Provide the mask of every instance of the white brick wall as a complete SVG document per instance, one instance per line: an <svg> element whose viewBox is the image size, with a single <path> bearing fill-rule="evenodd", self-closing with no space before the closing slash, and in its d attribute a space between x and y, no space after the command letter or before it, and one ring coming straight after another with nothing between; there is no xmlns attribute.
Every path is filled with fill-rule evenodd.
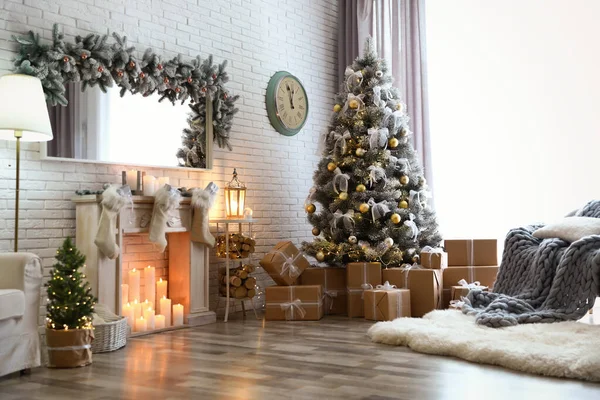
<svg viewBox="0 0 600 400"><path fill-rule="evenodd" d="M227 1L185 0L5 0L0 3L0 70L3 75L11 70L15 47L10 35L33 29L49 40L53 23L59 23L68 38L90 32L106 33L114 31L125 35L141 51L150 46L168 58L178 53L192 57L214 54L216 61L229 60L230 90L241 95L232 135L233 152L215 149L214 170L207 172L193 172L173 170L150 170L149 174L171 176L171 183L189 186L203 186L212 179L222 188L235 166L249 188L248 201L260 223L256 227L258 257L281 239L290 239L297 243L311 237L303 209L303 201L312 183L312 174L320 155L316 152L319 136L326 127L330 112L332 95L336 90L336 2L325 0L233 0ZM122 166L46 161L40 161L39 144L25 144L22 154L20 218L20 250L35 252L42 257L46 275L54 261L53 255L65 236L74 235L74 208L70 200L76 189L99 188L106 182L119 182ZM279 135L270 125L265 111L264 96L269 77L279 70L291 71L304 83L310 100L310 116L302 132L292 138ZM0 141L0 251L11 251L14 224L15 142ZM216 305L216 264L211 269L211 305ZM221 216L224 210L221 196L212 216ZM263 277L262 284L268 284L268 278Z"/></svg>

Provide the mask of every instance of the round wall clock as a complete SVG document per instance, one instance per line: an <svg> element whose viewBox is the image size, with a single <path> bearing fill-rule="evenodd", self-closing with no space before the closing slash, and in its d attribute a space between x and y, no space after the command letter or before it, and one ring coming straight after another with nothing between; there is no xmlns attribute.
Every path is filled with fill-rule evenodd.
<svg viewBox="0 0 600 400"><path fill-rule="evenodd" d="M279 71L273 75L268 84L266 95L266 107L269 119L273 127L280 133L287 136L292 136L296 134L301 130L305 123L308 115L308 101L305 89L301 83L296 77L285 71Z"/></svg>

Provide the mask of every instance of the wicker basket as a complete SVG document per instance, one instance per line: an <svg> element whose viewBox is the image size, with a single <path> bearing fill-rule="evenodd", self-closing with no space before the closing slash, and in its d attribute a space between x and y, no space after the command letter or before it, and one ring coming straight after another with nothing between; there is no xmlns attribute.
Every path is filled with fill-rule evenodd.
<svg viewBox="0 0 600 400"><path fill-rule="evenodd" d="M95 308L96 314L106 322L99 324L94 324L95 330L95 338L92 343L92 353L98 353L114 351L123 347L126 345L128 330L127 318L115 315L102 305L98 304Z"/></svg>

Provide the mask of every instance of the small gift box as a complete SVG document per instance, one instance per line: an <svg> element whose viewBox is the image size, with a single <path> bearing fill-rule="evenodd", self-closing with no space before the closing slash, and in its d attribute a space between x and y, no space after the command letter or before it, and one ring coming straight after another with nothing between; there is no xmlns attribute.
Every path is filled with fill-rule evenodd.
<svg viewBox="0 0 600 400"><path fill-rule="evenodd" d="M309 263L299 250L295 247L291 241L284 241L277 244L270 252L266 254L260 262L260 264L271 277L278 285L287 286L294 285L299 277L305 269L310 267Z"/></svg>
<svg viewBox="0 0 600 400"><path fill-rule="evenodd" d="M300 280L300 285L320 285L323 287L324 309L325 315L345 315L347 310L346 274L345 268L336 268L322 267L312 268L304 270Z"/></svg>
<svg viewBox="0 0 600 400"><path fill-rule="evenodd" d="M464 280L467 282L479 282L480 286L483 286L487 288L492 288L496 278L499 268L498 266L466 266L460 267L450 267L443 270L443 308L447 308L452 298L452 286L456 286L459 281Z"/></svg>
<svg viewBox="0 0 600 400"><path fill-rule="evenodd" d="M322 298L322 287L319 285L305 286L273 286L265 288L265 319L273 321L282 320L294 321L297 320L320 320L324 314Z"/></svg>
<svg viewBox="0 0 600 400"><path fill-rule="evenodd" d="M445 249L448 254L448 267L461 266L494 266L498 264L497 243L497 239L470 239L466 240L445 240L444 245Z"/></svg>
<svg viewBox="0 0 600 400"><path fill-rule="evenodd" d="M462 279L457 283L460 285L455 285L451 287L451 300L461 300L462 297L466 297L471 289L478 289L482 290L487 291L488 287L486 286L482 286L478 280L472 283L468 283L466 280Z"/></svg>
<svg viewBox="0 0 600 400"><path fill-rule="evenodd" d="M448 253L444 252L442 248L433 248L429 246L425 246L421 251L420 256L420 260L421 264L424 268L431 269L442 269L448 267Z"/></svg>
<svg viewBox="0 0 600 400"><path fill-rule="evenodd" d="M361 263L350 263L346 265L347 295L347 312L349 317L364 317L364 309L363 294L364 290L371 289L382 283L382 277L381 264L378 262L363 262Z"/></svg>
<svg viewBox="0 0 600 400"><path fill-rule="evenodd" d="M442 277L441 270L417 268L412 266L408 268L395 268L385 269L382 271L383 279L399 287L409 289L411 300L411 317L420 317L435 309L441 308L441 287Z"/></svg>
<svg viewBox="0 0 600 400"><path fill-rule="evenodd" d="M388 281L383 285L377 285L375 289L364 290L364 305L365 319L377 321L390 321L402 317L411 317L410 289L397 289L396 285L391 285Z"/></svg>

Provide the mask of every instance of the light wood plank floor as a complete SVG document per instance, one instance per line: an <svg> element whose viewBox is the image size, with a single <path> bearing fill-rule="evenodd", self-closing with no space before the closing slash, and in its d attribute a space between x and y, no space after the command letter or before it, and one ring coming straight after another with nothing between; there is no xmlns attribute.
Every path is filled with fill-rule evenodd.
<svg viewBox="0 0 600 400"><path fill-rule="evenodd" d="M36 369L28 376L14 375L0 380L0 400L31 399L223 399L390 399L424 400L431 399L538 399L549 400L578 399L600 399L600 385L578 381L547 378L517 373L499 368L474 364L451 358L423 355L402 347L393 347L371 343L364 334L372 323L359 319L327 317L319 322L264 322L236 315L230 322L132 339L124 349L111 353L94 355L94 364L88 367L68 370Z"/></svg>

